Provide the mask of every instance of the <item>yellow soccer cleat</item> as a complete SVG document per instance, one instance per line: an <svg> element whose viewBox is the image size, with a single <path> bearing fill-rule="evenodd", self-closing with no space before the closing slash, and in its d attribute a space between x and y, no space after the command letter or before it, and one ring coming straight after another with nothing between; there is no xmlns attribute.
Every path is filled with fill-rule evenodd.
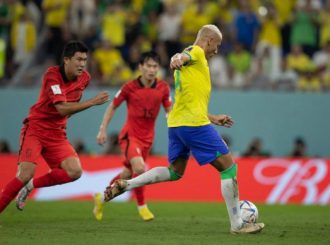
<svg viewBox="0 0 330 245"><path fill-rule="evenodd" d="M103 198L101 193L96 193L94 196L94 206L93 213L97 221L101 221L103 217L103 211L104 205Z"/></svg>
<svg viewBox="0 0 330 245"><path fill-rule="evenodd" d="M138 208L139 214L144 221L150 221L154 219L154 215L152 213L148 208L147 206L142 206L144 207L140 207Z"/></svg>

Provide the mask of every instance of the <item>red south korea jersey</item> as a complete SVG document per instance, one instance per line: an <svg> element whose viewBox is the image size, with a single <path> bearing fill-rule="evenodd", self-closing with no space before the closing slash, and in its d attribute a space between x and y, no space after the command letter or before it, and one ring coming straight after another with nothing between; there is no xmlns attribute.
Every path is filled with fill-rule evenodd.
<svg viewBox="0 0 330 245"><path fill-rule="evenodd" d="M123 85L116 95L113 101L113 104L116 109L123 101L126 101L127 107L127 118L124 126L120 134L120 138L128 137L137 139L147 147L151 146L153 141L155 122L161 105L166 108L171 106L170 90L168 84L162 80L155 80L151 87L145 87L139 78L138 79L130 81Z"/></svg>
<svg viewBox="0 0 330 245"><path fill-rule="evenodd" d="M63 102L77 102L81 99L83 91L87 86L89 82L90 78L89 72L85 71L78 77L74 80L68 81L65 75L64 67L60 66L54 66L49 68L44 75L40 91L39 97L37 101L30 109L29 115L24 121L25 123L32 122L28 124L32 127L35 127L39 129L54 130L64 130L66 127L68 116L61 116L54 106L56 103Z"/></svg>

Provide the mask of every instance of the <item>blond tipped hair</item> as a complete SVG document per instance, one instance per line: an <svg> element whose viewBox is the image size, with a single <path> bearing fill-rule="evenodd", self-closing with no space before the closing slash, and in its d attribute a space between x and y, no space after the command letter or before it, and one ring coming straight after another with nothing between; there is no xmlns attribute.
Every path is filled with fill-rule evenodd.
<svg viewBox="0 0 330 245"><path fill-rule="evenodd" d="M206 24L208 25L204 25L199 31L197 35L197 39L199 39L207 36L216 35L222 40L222 34L218 27L216 25L210 24Z"/></svg>

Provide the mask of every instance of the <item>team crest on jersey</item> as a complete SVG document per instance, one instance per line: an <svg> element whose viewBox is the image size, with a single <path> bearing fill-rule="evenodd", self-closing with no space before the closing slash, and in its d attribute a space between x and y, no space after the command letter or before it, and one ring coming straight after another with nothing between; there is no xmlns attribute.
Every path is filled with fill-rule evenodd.
<svg viewBox="0 0 330 245"><path fill-rule="evenodd" d="M54 95L61 94L62 94L61 90L59 85L58 84L56 85L52 85L51 88L53 92Z"/></svg>

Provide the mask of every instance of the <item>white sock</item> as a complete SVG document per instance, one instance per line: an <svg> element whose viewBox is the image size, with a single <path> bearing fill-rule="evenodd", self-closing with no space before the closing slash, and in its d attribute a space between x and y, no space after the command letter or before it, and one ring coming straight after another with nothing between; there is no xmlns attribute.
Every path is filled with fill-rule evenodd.
<svg viewBox="0 0 330 245"><path fill-rule="evenodd" d="M222 194L226 203L227 209L229 216L232 230L233 229L238 229L241 227L243 222L241 218L239 202L239 197L237 179L235 178L231 178L233 179L222 179L221 182L221 188Z"/></svg>
<svg viewBox="0 0 330 245"><path fill-rule="evenodd" d="M169 181L170 179L170 173L168 168L166 167L155 167L138 176L127 181L128 186L126 187L126 191L130 190L134 188L146 185L160 182Z"/></svg>
<svg viewBox="0 0 330 245"><path fill-rule="evenodd" d="M33 179L31 179L26 185L27 189L30 191L34 189L33 183Z"/></svg>

